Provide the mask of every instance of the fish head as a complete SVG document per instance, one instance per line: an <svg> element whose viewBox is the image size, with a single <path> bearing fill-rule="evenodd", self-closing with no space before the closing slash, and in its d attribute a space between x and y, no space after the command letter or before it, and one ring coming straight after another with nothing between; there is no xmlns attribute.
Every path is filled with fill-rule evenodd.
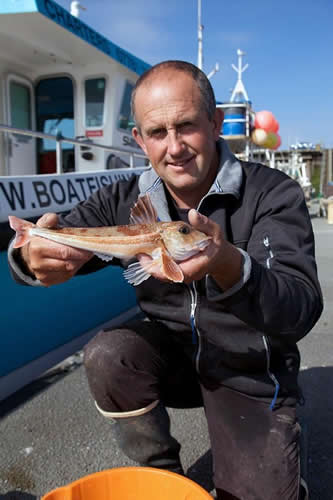
<svg viewBox="0 0 333 500"><path fill-rule="evenodd" d="M177 221L178 222L162 223L160 232L163 242L169 253L175 261L182 261L187 259L201 251L203 251L209 244L211 240L211 237L193 228L192 226L185 222Z"/></svg>

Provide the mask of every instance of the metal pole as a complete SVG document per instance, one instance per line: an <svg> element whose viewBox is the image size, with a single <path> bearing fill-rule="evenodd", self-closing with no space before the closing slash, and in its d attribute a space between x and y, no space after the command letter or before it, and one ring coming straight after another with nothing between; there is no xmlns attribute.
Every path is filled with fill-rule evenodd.
<svg viewBox="0 0 333 500"><path fill-rule="evenodd" d="M57 174L61 174L62 172L62 146L61 142L62 136L61 132L58 132L56 136L56 162Z"/></svg>
<svg viewBox="0 0 333 500"><path fill-rule="evenodd" d="M203 50L202 46L203 34L203 26L201 22L201 0L198 0L198 61L197 65L199 69L203 70Z"/></svg>

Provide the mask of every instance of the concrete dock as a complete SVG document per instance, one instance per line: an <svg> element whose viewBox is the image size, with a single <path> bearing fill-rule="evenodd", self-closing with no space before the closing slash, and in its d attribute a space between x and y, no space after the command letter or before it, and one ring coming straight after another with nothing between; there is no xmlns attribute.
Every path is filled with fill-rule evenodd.
<svg viewBox="0 0 333 500"><path fill-rule="evenodd" d="M51 490L71 482L85 475L105 469L133 464L118 451L113 438L112 425L104 420L96 411L88 389L81 357L79 353L64 362L61 366L0 403L0 500L36 500ZM312 331L299 344L302 356L302 366L300 381L307 403L299 409L307 424L308 444L308 480L311 500L333 500L333 340L333 225L328 224L326 219L313 218L312 223L315 230L317 259L325 303L323 315ZM203 410L171 410L173 435L182 443L182 459L187 475L209 491L213 489L211 478L212 468L209 442Z"/></svg>

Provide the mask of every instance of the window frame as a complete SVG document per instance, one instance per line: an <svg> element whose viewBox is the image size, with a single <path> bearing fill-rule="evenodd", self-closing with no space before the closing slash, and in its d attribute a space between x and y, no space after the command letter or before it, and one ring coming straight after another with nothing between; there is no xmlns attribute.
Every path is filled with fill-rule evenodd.
<svg viewBox="0 0 333 500"><path fill-rule="evenodd" d="M132 90L134 89L136 83L128 79L125 79L120 100L120 105L118 110L117 119L117 129L122 133L126 133L130 135L131 137L132 133L132 129L129 130L128 128L123 128L119 125L121 109L122 108L125 91L128 84L132 86ZM130 102L129 104L131 105L131 99L130 97ZM131 96L132 92L131 90L131 92L130 96ZM131 112L131 108L130 106L130 110Z"/></svg>
<svg viewBox="0 0 333 500"><path fill-rule="evenodd" d="M108 111L107 100L107 91L109 84L109 77L105 74L99 74L97 75L93 75L83 78L82 83L82 88L84 108L83 117L83 126L84 130L103 130L107 122ZM90 80L97 80L99 79L104 79L105 83L104 95L103 116L101 125L87 125L87 111L86 88L86 82Z"/></svg>

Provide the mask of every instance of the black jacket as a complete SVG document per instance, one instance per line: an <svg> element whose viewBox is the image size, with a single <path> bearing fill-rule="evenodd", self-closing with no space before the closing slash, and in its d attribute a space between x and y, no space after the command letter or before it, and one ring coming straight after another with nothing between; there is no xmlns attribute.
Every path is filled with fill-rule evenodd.
<svg viewBox="0 0 333 500"><path fill-rule="evenodd" d="M138 303L148 317L160 321L179 333L185 344L193 338L196 343L196 366L202 381L211 387L220 383L250 395L272 397L279 387L279 396L297 395L297 377L300 361L296 343L310 331L320 316L322 309L322 299L315 261L313 231L302 189L284 173L259 164L238 161L230 152L224 141L219 141L221 159L219 173L210 191L199 203L199 211L218 223L229 241L245 252L244 280L232 290L224 293L210 276L191 285L163 283L151 277L136 288ZM140 176L105 187L80 204L61 220L63 225L78 226L95 226L128 224L130 210L140 193L148 192L161 220L170 220L170 211L163 184L154 171L150 170ZM84 273L95 270L105 265L95 257L83 268ZM9 257L16 280L27 282Z"/></svg>

